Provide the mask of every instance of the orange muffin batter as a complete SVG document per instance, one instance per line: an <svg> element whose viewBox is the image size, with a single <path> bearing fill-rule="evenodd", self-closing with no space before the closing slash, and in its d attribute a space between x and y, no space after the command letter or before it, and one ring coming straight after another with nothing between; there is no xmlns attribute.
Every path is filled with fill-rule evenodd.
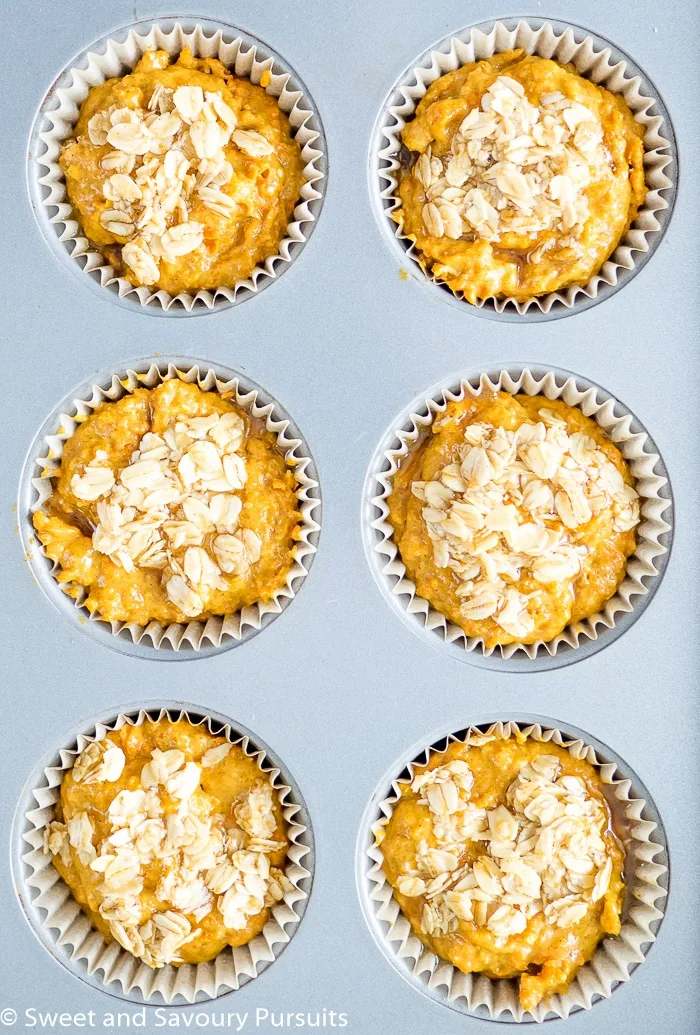
<svg viewBox="0 0 700 1035"><path fill-rule="evenodd" d="M527 1011L554 994L565 992L580 967L592 958L602 937L619 934L624 891L624 854L615 835L600 776L593 766L552 743L543 744L520 735L506 739L479 735L433 755L427 766L416 766L412 782L401 786L402 797L376 838L383 854L383 868L400 908L424 945L465 973L481 973L491 978L520 978L520 1002Z"/></svg>
<svg viewBox="0 0 700 1035"><path fill-rule="evenodd" d="M165 51L146 52L130 75L111 79L93 88L82 105L74 136L61 149L60 164L65 174L67 194L83 233L130 283L176 294L232 286L279 249L304 183L301 153L285 114L263 88L231 74L219 60L195 57L185 47L175 63Z"/></svg>
<svg viewBox="0 0 700 1035"><path fill-rule="evenodd" d="M88 745L64 777L54 819L45 831L45 849L80 906L107 941L115 941L153 968L213 960L226 945L243 946L260 933L269 917L271 906L293 887L282 871L289 844L280 802L267 777L240 747L184 721L162 719L108 733L104 740Z"/></svg>
<svg viewBox="0 0 700 1035"><path fill-rule="evenodd" d="M400 205L393 216L415 245L424 270L470 302L493 297L522 301L573 285L584 285L598 272L628 230L645 198L643 127L637 123L623 99L581 77L574 67L514 50L457 68L432 83L417 107L415 117L402 131L402 139L415 161L402 177L398 189Z"/></svg>
<svg viewBox="0 0 700 1035"><path fill-rule="evenodd" d="M597 423L576 408L545 397L486 392L475 398L452 401L402 460L388 500L395 541L418 594L471 637L481 638L486 646L553 640L569 625L600 612L624 577L628 557L635 549L640 503L624 458Z"/></svg>
<svg viewBox="0 0 700 1035"><path fill-rule="evenodd" d="M61 567L56 578L74 598L85 594L84 605L105 620L147 624L152 620L169 623L233 614L244 606L271 599L284 584L293 564L300 523L295 476L278 449L275 436L241 410L230 398L173 378L153 389L139 388L117 401L100 403L65 443L53 494L32 520L48 557Z"/></svg>

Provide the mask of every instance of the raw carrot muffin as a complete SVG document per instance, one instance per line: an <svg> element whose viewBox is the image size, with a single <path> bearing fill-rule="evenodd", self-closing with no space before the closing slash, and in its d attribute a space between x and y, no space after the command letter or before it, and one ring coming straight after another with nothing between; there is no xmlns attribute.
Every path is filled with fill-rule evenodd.
<svg viewBox="0 0 700 1035"><path fill-rule="evenodd" d="M398 186L400 205L393 216L416 246L423 269L469 301L507 297L520 301L589 281L597 273L628 230L645 198L643 130L622 98L581 77L574 67L514 50L455 69L431 84L401 138L414 157Z"/></svg>
<svg viewBox="0 0 700 1035"><path fill-rule="evenodd" d="M426 766L417 767L412 782L402 785L402 795L387 824L377 831L385 873L400 907L420 940L441 958L465 973L480 973L491 978L519 978L521 1005L528 1011L552 995L565 992L580 967L592 957L602 937L620 934L624 886L624 853L613 831L610 809L603 795L601 779L593 766L554 744L543 744L520 735L504 739L478 735L434 755Z"/></svg>
<svg viewBox="0 0 700 1035"><path fill-rule="evenodd" d="M417 593L471 637L481 638L488 649L498 644L545 642L557 637L567 626L599 612L616 591L625 574L628 556L634 552L640 513L638 496L623 456L596 422L558 399L486 391L478 397L452 401L402 460L388 500L395 541Z"/></svg>
<svg viewBox="0 0 700 1035"><path fill-rule="evenodd" d="M168 623L232 614L245 606L270 599L284 584L294 560L300 522L295 476L277 447L275 436L237 407L230 398L172 378L152 389L140 388L114 402L100 403L65 443L52 495L32 519L47 556L61 568L57 578L75 598L85 595L84 606L104 620L146 624L152 620Z"/></svg>
<svg viewBox="0 0 700 1035"><path fill-rule="evenodd" d="M65 174L67 194L83 233L114 267L133 284L177 293L231 286L250 275L256 265L277 253L296 205L304 178L300 147L293 137L288 119L263 88L232 75L220 61L212 58L195 59L186 47L174 63L166 51L146 52L130 75L111 79L93 88L82 105L74 136L61 148L60 165Z"/></svg>
<svg viewBox="0 0 700 1035"><path fill-rule="evenodd" d="M73 768L64 775L54 819L45 830L45 851L92 923L108 941L115 941L149 966L159 968L167 964L198 963L214 959L226 945L241 946L252 940L267 923L271 907L293 887L282 871L289 844L280 802L267 776L240 747L187 722L161 719L107 733L103 741L91 743L78 757Z"/></svg>

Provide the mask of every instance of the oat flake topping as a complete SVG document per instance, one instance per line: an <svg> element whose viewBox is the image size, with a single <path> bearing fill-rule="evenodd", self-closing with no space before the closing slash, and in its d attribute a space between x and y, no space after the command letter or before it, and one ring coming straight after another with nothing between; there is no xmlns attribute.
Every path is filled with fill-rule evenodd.
<svg viewBox="0 0 700 1035"><path fill-rule="evenodd" d="M140 789L119 791L106 809L110 833L99 839L87 810L78 813L66 824L54 821L45 829L44 852L60 855L68 866L73 848L82 864L101 875L99 913L120 945L154 969L182 961L181 949L201 933L196 925L217 906L226 928L243 931L251 918L280 901L293 887L282 871L271 866L267 855L284 847L286 842L273 839L277 829L271 785L263 779L234 806L235 825L226 827L222 813L212 812L208 799L199 792L201 769L217 764L232 749L229 744L207 750L199 764L186 762L183 751L154 749L141 771ZM120 775L104 771L109 757L124 752L108 740L90 744L76 761L73 772L76 782L91 782L97 765L101 781L114 782ZM156 898L172 907L160 912L145 907L140 897L144 887L144 870L155 861L161 864L163 875L156 889Z"/></svg>
<svg viewBox="0 0 700 1035"><path fill-rule="evenodd" d="M236 114L217 91L203 91L200 86L179 86L175 91L157 83L146 109L112 106L89 119L88 134L93 145L113 147L100 161L106 176L102 192L111 205L99 218L105 230L126 239L121 256L141 284L148 285L158 282L160 259L170 263L202 246L204 225L189 216L194 201L227 220L236 213L239 200L234 192L221 190L234 177L231 163L226 159L225 148L232 144L251 158L264 158L275 151L272 145L262 134L248 130L238 130Z"/></svg>
<svg viewBox="0 0 700 1035"><path fill-rule="evenodd" d="M459 583L457 594L464 600L461 609L464 619L478 621L491 618L510 635L521 638L531 634L536 626L528 602L538 593L523 594L513 584L526 574L542 585L572 580L580 573L587 548L576 543L576 532L607 507L611 510L615 529L621 532L635 528L640 518L638 495L591 437L581 433L568 434L566 423L550 410L541 409L539 423L523 423L514 431L479 422L466 426L458 460L444 467L431 482L413 481L411 490L424 504L422 514L438 568L450 568Z"/></svg>
<svg viewBox="0 0 700 1035"><path fill-rule="evenodd" d="M547 248L555 246L576 246L590 212L585 191L599 167L610 160L604 147L602 126L596 115L582 104L555 92L542 94L536 107L527 98L522 84L507 76L499 76L481 98L481 108L474 108L464 120L452 140L450 153L443 157L434 156L430 147L419 157L413 172L426 191L422 214L425 231L430 236L458 239L467 234L494 243L511 231L534 238L541 232L553 230L554 234L528 257L536 262Z"/></svg>
<svg viewBox="0 0 700 1035"><path fill-rule="evenodd" d="M558 757L542 753L521 767L506 793L507 804L491 809L479 808L469 801L474 782L468 762L458 759L416 776L410 790L420 795L420 803L428 806L437 847L429 847L424 839L418 845L415 867L397 879L397 891L408 897L425 896L421 928L430 935L454 933L459 920L471 921L489 930L500 944L525 930L530 919L540 913L553 926L568 927L575 925L608 890L614 864L604 839L608 821L602 801L590 794L581 778L562 775ZM485 852L472 862L459 863L464 849L476 842L483 844Z"/></svg>
<svg viewBox="0 0 700 1035"><path fill-rule="evenodd" d="M203 614L212 591L228 589L222 573L244 575L260 558L261 540L253 530L237 527L242 505L239 493L248 479L244 455L240 454L245 432L244 420L234 412L190 418L178 418L170 423L162 436L148 432L142 437L129 465L115 474L104 451L99 450L81 473L73 474L70 491L80 500L97 501L98 523L92 535L93 547L129 572L138 567L159 569L168 598L190 618ZM185 549L179 561L174 554Z"/></svg>

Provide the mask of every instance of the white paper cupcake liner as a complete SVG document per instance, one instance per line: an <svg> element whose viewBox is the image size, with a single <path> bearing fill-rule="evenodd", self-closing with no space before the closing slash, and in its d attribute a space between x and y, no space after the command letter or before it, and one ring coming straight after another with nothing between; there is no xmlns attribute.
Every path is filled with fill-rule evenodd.
<svg viewBox="0 0 700 1035"><path fill-rule="evenodd" d="M423 399L416 400L390 431L376 454L369 472L365 496L380 516L364 520L366 545L381 588L392 603L446 643L463 647L464 661L471 655L507 660L518 653L532 660L580 647L587 641L598 641L598 649L606 644L621 619L641 607L658 585L670 547L672 505L669 484L659 455L645 430L621 404L598 387L569 372L511 367L507 370L466 377L438 386ZM637 529L638 546L628 560L625 578L603 610L584 620L571 624L554 640L487 648L481 638L470 637L417 594L416 586L408 576L393 536L388 501L400 462L450 401L497 391L559 399L596 421L622 453L635 479L640 500L641 522ZM577 658L569 653L560 663Z"/></svg>
<svg viewBox="0 0 700 1035"><path fill-rule="evenodd" d="M296 594L301 581L307 576L316 551L320 527L313 514L321 504L315 468L307 447L281 406L251 380L223 367L213 367L181 357L166 357L156 361L146 360L114 367L70 399L70 408L49 419L32 446L23 472L20 494L21 534L31 569L53 603L79 623L79 627L117 649L132 653L131 646L142 648L138 653L166 657L185 657L232 647L252 637L283 611ZM247 606L235 614L166 625L153 620L146 626L102 619L98 614L91 615L84 605L87 593L81 586L76 599L69 597L54 577L62 569L49 561L34 532L31 520L34 512L42 508L53 491L52 476L60 466L64 444L80 424L101 402L115 401L139 387L153 388L162 382L177 378L197 385L205 391L232 392L232 399L251 416L264 422L266 429L276 436L278 448L296 477L300 516L300 535L293 563L284 584L269 601Z"/></svg>
<svg viewBox="0 0 700 1035"><path fill-rule="evenodd" d="M248 731L242 732L222 716L211 717L193 706L172 705L129 711L84 728L67 748L60 748L49 765L39 771L25 790L26 811L18 812L12 846L20 858L16 882L20 903L31 926L50 953L72 973L95 986L132 1002L154 1001L168 1004L191 1003L215 998L253 980L278 957L294 935L305 910L310 891L313 868L313 841L303 799L289 776ZM152 969L96 930L43 850L44 830L52 820L63 776L90 742L103 740L107 732L122 728L125 724L138 725L161 718L182 719L227 738L256 760L258 768L271 781L288 825L289 848L285 872L294 887L271 910L271 915L260 934L245 946L225 948L212 962Z"/></svg>
<svg viewBox="0 0 700 1035"><path fill-rule="evenodd" d="M49 90L36 117L29 154L28 177L31 199L40 229L59 256L122 299L142 305L147 312L203 312L237 303L255 294L277 278L297 256L305 244L320 214L326 175L325 143L320 119L308 91L294 71L268 45L228 24L203 20L162 18L137 22L99 40L72 61ZM222 286L213 291L205 290L173 296L162 290L154 292L147 286L134 287L126 278L117 276L112 266L83 234L67 198L64 175L58 164L62 143L72 135L81 105L92 88L111 77L128 74L146 50L163 49L175 56L185 46L189 46L196 57L216 57L236 74L258 85L264 72L271 73L266 92L277 99L280 108L287 116L301 149L304 179L300 197L277 253L256 266L249 278L236 283L232 288Z"/></svg>
<svg viewBox="0 0 700 1035"><path fill-rule="evenodd" d="M670 217L675 191L673 166L675 147L670 119L654 86L625 53L580 27L533 18L490 22L467 28L440 41L403 75L389 96L375 130L376 182L382 221L399 244L402 254L411 258L422 275L435 284L441 283L420 266L418 250L391 216L400 206L397 190L401 166L401 132L432 82L458 67L515 48L563 63L573 63L580 74L624 98L637 121L644 125L644 166L648 193L634 223L599 272L585 286L573 286L522 302L509 298L478 300L471 305L486 312L560 316L587 306L622 286L648 259L659 242ZM466 305L464 298L442 285L444 295Z"/></svg>
<svg viewBox="0 0 700 1035"><path fill-rule="evenodd" d="M366 814L358 848L359 884L368 923L384 954L409 981L432 998L459 1011L501 1021L541 1021L555 1017L564 1018L611 995L645 959L663 917L661 906L667 894L668 874L667 857L661 824L645 817L656 813L642 795L632 772L625 772L585 741L556 728L534 723L499 721L451 734L417 752L409 763L397 765L389 794L381 786ZM425 764L436 751L442 751L452 741L469 743L471 737L485 735L506 739L518 729L541 743L551 742L567 749L576 759L585 759L597 768L626 851L625 874L627 887L620 936L604 938L591 961L580 969L566 994L554 996L528 1013L519 1004L517 981L505 979L495 980L479 974L464 974L429 950L414 933L400 909L382 869L383 855L373 836L389 820L404 785L412 780L415 766Z"/></svg>

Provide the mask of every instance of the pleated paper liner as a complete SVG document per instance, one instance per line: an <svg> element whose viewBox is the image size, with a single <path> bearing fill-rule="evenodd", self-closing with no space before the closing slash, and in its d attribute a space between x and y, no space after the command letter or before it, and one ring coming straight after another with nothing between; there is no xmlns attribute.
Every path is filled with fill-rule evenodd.
<svg viewBox="0 0 700 1035"><path fill-rule="evenodd" d="M44 768L39 767L27 786L15 820L13 836L13 859L18 858L15 882L22 909L34 931L53 957L74 975L107 992L133 1002L179 1004L208 1001L253 981L277 959L293 936L305 911L313 873L313 839L303 798L281 762L253 734L217 713L205 714L193 705L171 704L135 708L85 727L58 750ZM227 738L256 760L258 768L271 782L289 826L290 845L285 871L294 888L271 911L271 916L259 935L244 947L227 947L211 962L152 969L115 943L106 941L92 925L43 850L44 829L51 822L64 773L71 769L78 755L90 742L103 740L107 732L129 724L137 726L163 718L182 719Z"/></svg>
<svg viewBox="0 0 700 1035"><path fill-rule="evenodd" d="M109 289L112 297L142 306L146 312L177 315L203 313L236 304L256 294L280 276L304 247L321 212L326 172L325 142L320 118L306 87L291 67L265 43L229 24L194 18L166 18L137 21L97 41L73 59L50 88L36 116L29 153L28 180L31 200L40 229L56 254L75 271L87 274L89 283ZM134 287L125 277L121 277L83 234L66 195L64 175L58 164L62 143L73 134L81 105L91 89L111 77L127 75L146 51L160 48L175 56L187 45L196 57L216 57L237 75L259 85L264 73L269 73L269 82L264 88L277 102L290 121L293 134L301 147L304 181L299 199L278 251L256 267L248 278L228 287L173 295L144 286Z"/></svg>
<svg viewBox="0 0 700 1035"><path fill-rule="evenodd" d="M258 633L287 607L307 575L316 551L320 527L315 516L321 500L314 464L304 440L279 403L254 382L236 371L179 356L117 365L98 375L94 383L86 382L60 404L38 434L26 461L20 488L20 525L24 548L34 576L55 605L83 631L120 651L168 660L202 655L236 646ZM83 420L103 401L115 401L139 387L153 388L164 381L176 378L196 384L205 391L232 393L232 400L251 416L263 421L296 478L300 517L300 537L295 549L294 561L283 586L267 601L247 606L235 614L166 625L152 620L147 626L106 620L91 614L84 605L86 591L80 586L76 600L67 595L55 578L61 567L50 563L32 530L31 515L45 504L52 491L52 475L59 468L64 444Z"/></svg>
<svg viewBox="0 0 700 1035"><path fill-rule="evenodd" d="M375 205L385 230L389 232L403 257L408 256L422 276L436 285L441 283L421 266L419 252L391 215L400 206L397 189L402 163L401 131L410 120L430 84L448 72L474 61L487 59L497 53L516 48L563 63L572 63L580 74L625 99L636 120L644 126L644 167L648 193L635 221L598 273L586 285L569 287L521 302L511 298L478 300L471 304L442 284L440 296L474 312L511 318L528 315L532 318L559 317L586 308L620 288L647 261L659 243L671 214L675 192L675 141L670 119L656 88L628 56L605 39L577 26L534 18L514 18L471 26L436 43L403 75L390 94L374 130Z"/></svg>
<svg viewBox="0 0 700 1035"><path fill-rule="evenodd" d="M556 1017L565 1018L610 996L645 959L663 917L663 905L667 894L668 870L665 840L660 823L648 817L657 815L635 775L626 765L608 760L603 751L571 733L537 723L498 721L450 734L416 752L408 763L400 763L377 791L365 815L358 848L359 887L367 922L384 955L408 981L433 999L460 1012L503 1022L538 1022ZM486 735L506 739L518 729L541 743L552 742L567 749L576 758L585 759L597 768L625 850L626 894L619 937L606 937L599 945L593 958L579 970L566 994L553 996L528 1013L519 1004L517 980L494 980L479 974L465 974L436 956L417 937L401 911L382 870L383 856L373 837L387 823L401 794L400 787L413 780L414 766L425 764L436 751L443 751L452 740L469 743L470 737Z"/></svg>
<svg viewBox="0 0 700 1035"><path fill-rule="evenodd" d="M493 668L502 662L532 662L548 659L554 666L578 660L577 651L599 649L620 633L619 622L639 613L659 584L670 547L672 507L668 480L653 442L638 421L620 402L577 375L561 370L531 370L523 366L463 377L443 383L411 403L384 438L372 462L366 484L365 497L371 505L364 522L365 540L370 562L383 594L399 612L430 634L429 641L463 648L453 652L463 660L493 659ZM547 399L559 399L595 420L619 449L630 468L640 500L641 521L637 529L637 548L628 560L625 578L602 610L591 617L570 625L554 640L487 648L481 638L469 637L419 595L403 564L389 520L388 500L399 465L436 417L444 412L448 401L495 391L542 396L544 406Z"/></svg>

